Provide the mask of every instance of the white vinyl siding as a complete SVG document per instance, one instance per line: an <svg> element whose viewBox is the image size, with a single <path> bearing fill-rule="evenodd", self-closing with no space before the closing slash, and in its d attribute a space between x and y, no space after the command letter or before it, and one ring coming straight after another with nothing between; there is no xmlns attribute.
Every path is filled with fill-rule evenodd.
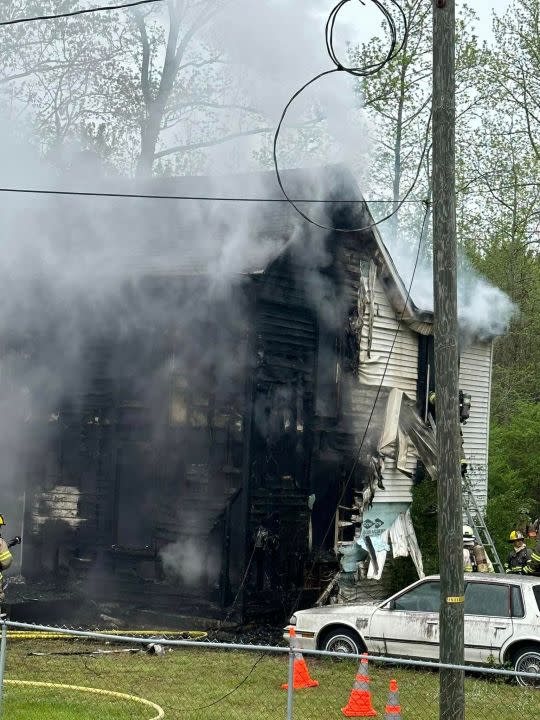
<svg viewBox="0 0 540 720"><path fill-rule="evenodd" d="M384 375L383 388L403 390L411 399L416 400L418 367L418 335L409 328L405 322L400 324L395 312L378 278L377 277L374 290L375 312L371 350L371 359L366 358L368 346L368 325L366 321L362 329L360 350L361 352L360 381L354 394L363 405L360 399L369 400L369 405L362 414L362 422L366 422L374 400L374 395ZM411 493L412 479L398 470L393 459L387 459L383 474L385 490L377 489L373 503L382 503L411 502ZM378 401L374 421L374 429L379 433L386 406L387 392ZM417 462L412 445L408 455L407 467L412 474L415 470ZM361 438L365 425L359 430Z"/></svg>
<svg viewBox="0 0 540 720"><path fill-rule="evenodd" d="M359 382L352 382L349 408L358 438L363 437L378 387L384 374L383 389L396 388L402 390L412 399L416 401L418 368L418 335L402 322L392 351L392 344L398 330L398 318L380 282L377 277L374 290L375 310L370 358L367 357L369 328L367 315L361 332ZM463 428L465 454L469 461L469 477L479 503L483 508L486 504L492 350L492 343L477 342L467 348L462 354L460 364L460 388L472 396L471 418ZM393 459L387 459L383 474L385 490L377 489L373 503L411 502L412 479L398 470ZM387 392L383 392L377 403L366 442L380 433L386 405ZM416 467L416 455L411 445L407 466L412 474Z"/></svg>
<svg viewBox="0 0 540 720"><path fill-rule="evenodd" d="M371 360L365 357L368 347L368 323L363 324L361 339L361 355L360 382L378 387L384 374L383 387L396 388L405 391L411 398L416 399L418 366L418 335L402 322L396 339L396 334L399 323L395 312L390 303L378 278L376 278L374 296L375 304L375 313L371 354ZM388 361L388 366L385 373L385 366Z"/></svg>
<svg viewBox="0 0 540 720"><path fill-rule="evenodd" d="M470 418L462 428L464 440L464 451L469 463L468 470L468 476L475 494L477 502L484 508L487 501L489 434L490 397L492 369L492 343L475 343L467 348L462 354L460 364L460 388L471 395L472 401Z"/></svg>

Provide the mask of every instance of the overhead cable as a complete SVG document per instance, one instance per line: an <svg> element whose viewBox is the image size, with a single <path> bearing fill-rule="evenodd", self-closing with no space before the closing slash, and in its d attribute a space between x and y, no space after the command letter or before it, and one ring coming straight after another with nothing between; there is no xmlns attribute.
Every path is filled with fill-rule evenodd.
<svg viewBox="0 0 540 720"><path fill-rule="evenodd" d="M8 26L26 23L51 20L65 18L115 10L121 10L144 5L154 4L160 2L164 2L164 0L133 0L113 5L92 7L75 11L52 14L46 14L38 16L24 17L6 21L0 21L0 26Z"/></svg>
<svg viewBox="0 0 540 720"><path fill-rule="evenodd" d="M248 203L289 203L289 199L282 197L277 198L263 197L221 196L211 196L155 194L109 192L60 190L33 188L0 187L0 192L20 194L55 195L64 196L110 198L143 199L175 200L186 201L204 201ZM405 198L401 200L355 198L349 199L314 199L298 198L293 202L301 203L324 204L348 204L379 203L392 204L396 202L423 203L424 199L409 199Z"/></svg>
<svg viewBox="0 0 540 720"><path fill-rule="evenodd" d="M341 228L323 224L314 220L301 210L296 203L288 194L284 186L277 158L278 150L278 143L282 127L290 107L299 96L310 86L324 77L334 73L343 72L356 77L370 77L380 72L384 67L395 59L402 50L408 35L408 25L405 13L398 0L388 0L401 16L404 30L402 40L398 44L398 28L394 17L387 7L379 0L370 0L382 14L388 27L390 36L390 45L387 53L381 61L361 66L345 66L339 59L334 47L334 33L336 20L340 12L351 0L340 0L330 13L325 28L326 48L334 67L320 73L311 79L295 92L286 104L279 121L274 135L273 148L273 161L278 183L284 196L294 208L305 220L322 229L338 232L358 232L370 229L395 215L400 209L402 202L394 210L379 221L358 228ZM416 184L427 147L426 141L414 181L405 196L405 200L411 194ZM365 5L367 1L359 0L360 4Z"/></svg>

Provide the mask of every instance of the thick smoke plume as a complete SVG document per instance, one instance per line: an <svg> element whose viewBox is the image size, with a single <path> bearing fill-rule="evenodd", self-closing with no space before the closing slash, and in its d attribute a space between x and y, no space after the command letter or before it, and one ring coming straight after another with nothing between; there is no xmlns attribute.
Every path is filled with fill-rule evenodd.
<svg viewBox="0 0 540 720"><path fill-rule="evenodd" d="M2 500L14 534L20 530L23 486L30 471L49 488L68 481L44 451L52 428L63 421L62 407L87 415L87 424L101 422L84 403L91 380L88 355L95 352L113 377L128 377L133 389L154 412L153 441L160 448L160 410L167 401L160 389L173 368L178 377L184 373L195 393L211 374L219 401L226 405L241 379L236 343L249 321L249 310L238 290L247 274L261 270L288 246L300 269L298 277L324 326L337 326L346 310L324 272L331 261L326 245L327 235L297 219L287 240L261 225L261 208L253 204L179 202L162 200L125 200L4 194L0 225L0 286L3 292L0 307L0 439ZM229 4L205 39L224 50L245 98L274 127L289 96L318 72L329 67L324 45L324 15L329 9L326 0L307 3L288 0L241 0ZM353 165L362 185L367 173L370 143L352 78L338 73L313 86L291 110L279 148L283 167L336 162L343 158ZM106 190L126 189L117 178L108 177L90 157L76 153L59 169L39 159L35 139L4 125L0 134L0 183L5 186ZM261 149L259 136L209 152L212 179L187 181L179 194L230 195L268 196L268 186L254 178L223 179L224 172L254 169L253 152ZM465 326L488 337L507 307L501 293L480 280L468 287L460 313ZM171 546L163 555L165 569L187 583L198 583L201 548ZM148 278L188 278L193 292L181 298L154 289ZM325 198L333 189L331 175L308 187L311 197ZM322 118L322 130L298 136L298 125ZM165 335L174 351L163 364L155 361L168 353L153 353ZM136 186L140 192L161 192L164 185L157 181ZM148 337L147 353L135 354L136 338ZM413 294L419 305L427 302L417 281ZM173 522L187 522L180 510L173 509ZM494 314L494 297L500 305ZM167 503L166 489L160 502ZM324 212L315 217L325 221Z"/></svg>
<svg viewBox="0 0 540 720"><path fill-rule="evenodd" d="M282 238L261 234L259 207L247 204L205 204L152 200L121 200L5 194L0 221L2 251L0 255L0 334L3 346L0 385L2 475L3 507L14 533L22 528L23 487L27 476L38 477L46 489L69 483L46 451L52 428L64 422L61 407L88 414L87 423L102 422L84 400L90 384L88 353L104 348L104 364L109 374L130 376L157 416L165 399L159 393L160 382L171 367L155 366L152 355L133 358L134 337L146 335L149 344L173 326L176 331L174 369L179 374L191 370L190 383L195 387L210 372L224 403L229 389L236 387L239 363L231 339L240 336L249 316L240 294L235 294L246 273L263 268L283 250ZM321 14L328 9L322 0L306 5L278 0L265 0L255 4L242 0L228 5L214 27L209 28L206 40L225 52L244 98L257 107L267 123L274 125L290 94L326 65ZM337 141L343 149L365 153L367 145L363 124L346 120L359 115L358 101L349 80L335 77L334 82L324 81L292 109L289 123L295 125L323 115L325 144L313 153L313 141L296 146L296 130L283 131L283 165L319 164L338 158L332 136L344 133ZM31 131L22 132L22 123L16 128L2 125L0 183L5 186L79 190L122 189L114 178L108 178L92 157L64 152L62 168L40 160ZM310 298L326 324L335 324L342 309L321 272L329 263L323 233L309 232L309 241L298 231L295 251ZM253 152L261 142L256 136L254 141L208 154L212 176L254 167ZM169 296L148 291L147 276L199 276L195 291L177 307ZM246 183L188 183L182 194L229 195L268 195L268 190L252 178ZM181 577L192 574L188 554L179 564ZM324 182L310 189L314 196L326 197ZM160 184L137 186L140 192L159 190ZM114 351L106 350L109 338L114 338ZM159 422L153 431L159 447ZM236 309L222 318L224 307ZM209 343L208 320L214 330Z"/></svg>

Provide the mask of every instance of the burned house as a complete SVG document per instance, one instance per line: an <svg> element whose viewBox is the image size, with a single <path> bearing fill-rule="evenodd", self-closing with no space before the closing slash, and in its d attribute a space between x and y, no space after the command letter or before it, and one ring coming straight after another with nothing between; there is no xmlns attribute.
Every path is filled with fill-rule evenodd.
<svg viewBox="0 0 540 720"><path fill-rule="evenodd" d="M375 536L390 528L409 505L419 457L413 438L396 425L383 446L380 437L392 424L390 399L408 407L422 422L426 417L429 391L434 389L432 314L417 307L410 298L352 177L343 168L325 168L323 184L318 173L288 172L286 184L296 198L325 201L301 205L315 218L334 227L367 229L348 232L328 232L305 223L281 197L272 174L239 177L224 190L203 179L160 179L142 191L164 196L207 195L262 197L264 201L246 203L168 200L124 200L107 201L107 239L125 237L129 251L109 262L121 269L120 280L113 271L106 287L70 309L85 326L75 342L58 348L67 320L65 305L9 340L18 385L28 406L24 414L24 453L18 455L19 493L5 512L20 516L24 534L22 568L27 587L44 580L81 597L118 602L128 606L213 617L262 613L285 616L304 587L311 602L327 584L335 547L363 523L363 535ZM491 357L491 340L473 338L461 358L461 386L472 393L474 410L463 434L478 496L485 498ZM44 383L29 382L37 366Z"/></svg>

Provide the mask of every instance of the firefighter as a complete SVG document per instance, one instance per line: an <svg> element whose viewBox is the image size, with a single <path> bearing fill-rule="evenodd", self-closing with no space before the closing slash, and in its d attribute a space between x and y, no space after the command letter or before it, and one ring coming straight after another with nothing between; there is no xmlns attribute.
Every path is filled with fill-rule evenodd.
<svg viewBox="0 0 540 720"><path fill-rule="evenodd" d="M477 543L473 530L470 526L463 526L463 546L464 572L472 572L493 573L494 569L492 564L481 544Z"/></svg>
<svg viewBox="0 0 540 720"><path fill-rule="evenodd" d="M513 544L514 548L513 550L508 556L507 562L505 564L505 571L508 573L521 573L523 569L529 562L531 558L532 552L526 545L524 541L524 536L522 532L514 530L510 534L508 542Z"/></svg>
<svg viewBox="0 0 540 720"><path fill-rule="evenodd" d="M540 576L540 540L538 540L535 548L532 552L530 558L527 563L523 568L522 572L524 575L535 576Z"/></svg>
<svg viewBox="0 0 540 720"><path fill-rule="evenodd" d="M3 601L5 596L4 589L5 585L3 581L3 571L7 569L11 566L13 559L10 548L21 543L21 538L18 536L14 537L8 544L0 535L0 605ZM0 534L6 523L3 515L0 514Z"/></svg>
<svg viewBox="0 0 540 720"><path fill-rule="evenodd" d="M475 544L475 538L472 529L468 526L463 526L463 550L464 572L473 572L477 570L476 563L473 552L472 551Z"/></svg>
<svg viewBox="0 0 540 720"><path fill-rule="evenodd" d="M13 558L7 543L0 535L0 603L3 602L5 596L3 586L3 571L7 569L11 566ZM3 515L0 514L0 533L5 525L5 521Z"/></svg>

